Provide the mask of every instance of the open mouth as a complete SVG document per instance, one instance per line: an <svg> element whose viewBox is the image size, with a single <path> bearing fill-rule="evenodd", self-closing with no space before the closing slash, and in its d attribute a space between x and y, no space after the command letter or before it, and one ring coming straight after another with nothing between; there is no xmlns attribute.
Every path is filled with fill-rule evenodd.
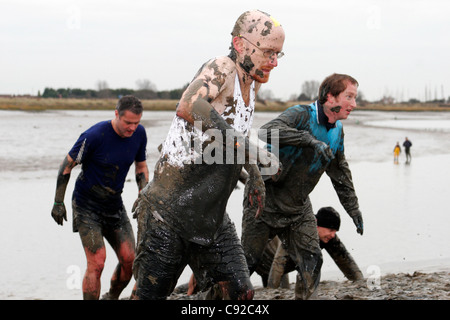
<svg viewBox="0 0 450 320"><path fill-rule="evenodd" d="M270 73L272 70L272 68L263 68L260 70L262 70L264 74L270 74Z"/></svg>

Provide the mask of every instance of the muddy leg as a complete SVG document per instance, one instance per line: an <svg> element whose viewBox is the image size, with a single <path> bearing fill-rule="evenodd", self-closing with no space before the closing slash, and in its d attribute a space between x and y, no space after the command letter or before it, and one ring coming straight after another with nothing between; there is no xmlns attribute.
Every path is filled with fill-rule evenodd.
<svg viewBox="0 0 450 320"><path fill-rule="evenodd" d="M132 274L132 267L134 259L134 250L133 246L129 243L123 243L120 247L118 251L116 252L119 260L119 263L118 263L111 279L111 286L107 298L113 300L117 300L122 292L131 280Z"/></svg>
<svg viewBox="0 0 450 320"><path fill-rule="evenodd" d="M99 298L101 285L100 278L103 270L106 257L106 250L100 233L91 229L88 236L82 232L82 228L80 228L80 233L87 260L87 268L83 280L82 288L83 294L83 299L88 300L98 300Z"/></svg>

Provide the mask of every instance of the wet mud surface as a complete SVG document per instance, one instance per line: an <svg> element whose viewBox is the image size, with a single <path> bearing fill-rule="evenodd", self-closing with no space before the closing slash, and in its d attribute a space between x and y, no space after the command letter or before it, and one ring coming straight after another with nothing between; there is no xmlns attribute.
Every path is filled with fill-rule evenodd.
<svg viewBox="0 0 450 320"><path fill-rule="evenodd" d="M450 300L450 270L427 273L418 271L411 273L405 273L389 274L382 276L378 283L369 279L352 282L347 280L343 281L322 281L319 285L316 300ZM291 289L269 289L261 287L256 287L254 300L294 300L294 290L295 284L291 283ZM191 296L181 293L174 293L168 298L171 300L195 300L201 298L199 294Z"/></svg>

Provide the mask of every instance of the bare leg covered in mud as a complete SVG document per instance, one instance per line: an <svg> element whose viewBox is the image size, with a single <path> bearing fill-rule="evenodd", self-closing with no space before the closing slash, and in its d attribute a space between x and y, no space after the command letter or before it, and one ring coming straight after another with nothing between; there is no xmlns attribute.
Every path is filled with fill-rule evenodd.
<svg viewBox="0 0 450 320"><path fill-rule="evenodd" d="M101 284L100 279L106 258L106 250L101 227L96 229L96 226L79 223L79 233L86 256L87 260L87 268L84 276L82 289L83 293L84 300L98 300L100 297ZM132 274L132 265L135 257L134 244L134 236L130 225L129 229L126 225L123 228L106 233L105 237L111 245L115 252L119 261L111 278L111 286L108 292L103 295L102 299L111 300L117 300L122 292L131 280Z"/></svg>

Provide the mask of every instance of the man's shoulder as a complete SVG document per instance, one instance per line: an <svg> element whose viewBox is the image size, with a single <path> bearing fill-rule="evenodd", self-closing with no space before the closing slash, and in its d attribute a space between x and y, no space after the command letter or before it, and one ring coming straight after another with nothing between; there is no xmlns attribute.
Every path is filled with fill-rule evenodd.
<svg viewBox="0 0 450 320"><path fill-rule="evenodd" d="M105 121L101 121L91 126L87 131L90 130L96 130L101 129L106 127L111 126L111 120L103 120Z"/></svg>
<svg viewBox="0 0 450 320"><path fill-rule="evenodd" d="M209 60L209 61L205 63L205 67L203 70L205 71L210 70L217 74L217 72L228 74L236 71L236 65L234 61L232 60L227 56L220 56Z"/></svg>
<svg viewBox="0 0 450 320"><path fill-rule="evenodd" d="M283 112L288 113L308 113L308 114L312 112L313 110L311 106L312 105L307 105L297 104L299 105L295 105L288 108Z"/></svg>
<svg viewBox="0 0 450 320"><path fill-rule="evenodd" d="M294 105L288 108L289 109L296 109L302 111L307 111L312 110L312 108L313 104L296 104L298 105Z"/></svg>
<svg viewBox="0 0 450 320"><path fill-rule="evenodd" d="M111 126L111 120L104 120L106 121L101 121L93 125L86 130L84 131L83 135L94 136L96 136L100 131L100 133L102 132L110 126Z"/></svg>

